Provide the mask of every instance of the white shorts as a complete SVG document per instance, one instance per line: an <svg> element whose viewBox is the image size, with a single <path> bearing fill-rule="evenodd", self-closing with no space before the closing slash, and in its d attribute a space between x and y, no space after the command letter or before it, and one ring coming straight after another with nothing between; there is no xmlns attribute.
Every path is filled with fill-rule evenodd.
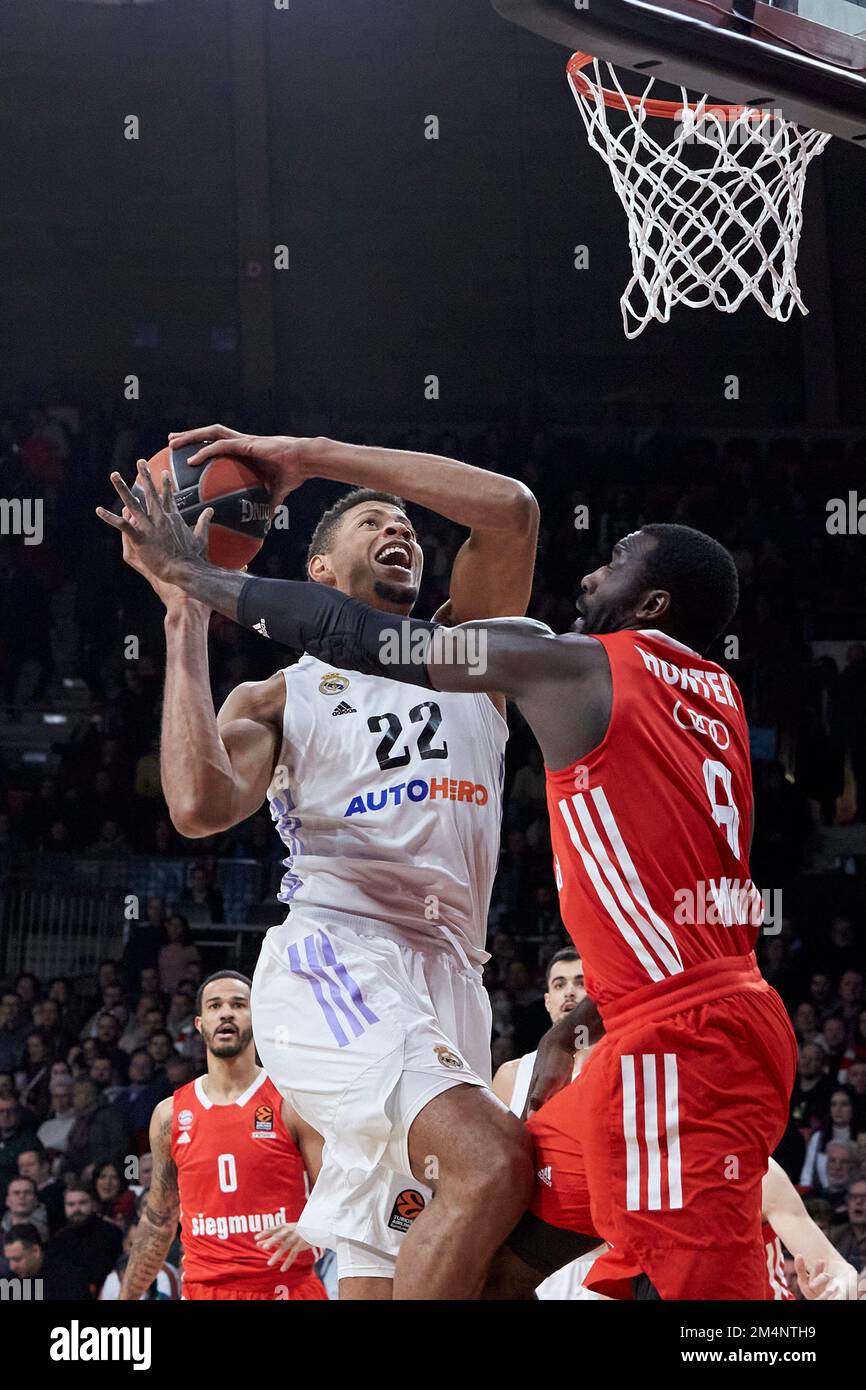
<svg viewBox="0 0 866 1390"><path fill-rule="evenodd" d="M480 974L447 945L423 950L382 935L381 924L345 915L296 908L286 922L267 933L253 980L252 1013L255 1042L266 1072L297 1111L325 1140L322 1169L298 1226L309 1243L336 1249L342 1276L349 1272L345 1241L364 1246L364 1268L371 1253L382 1255L384 1274L398 1253L403 1236L432 1193L412 1176L408 1153L408 1131L416 1116L432 1098L458 1084L490 1086L491 1008ZM435 1182L435 1157L431 1156L429 1178Z"/></svg>

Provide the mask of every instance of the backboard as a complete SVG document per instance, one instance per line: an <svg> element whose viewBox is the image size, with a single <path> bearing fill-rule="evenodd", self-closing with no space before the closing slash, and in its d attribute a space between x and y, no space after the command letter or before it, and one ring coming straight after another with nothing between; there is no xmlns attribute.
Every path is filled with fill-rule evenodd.
<svg viewBox="0 0 866 1390"><path fill-rule="evenodd" d="M779 0L779 4L757 0L491 0L502 16L571 50L579 50L641 74L728 102L779 112L788 120L860 143L866 143L866 0Z"/></svg>

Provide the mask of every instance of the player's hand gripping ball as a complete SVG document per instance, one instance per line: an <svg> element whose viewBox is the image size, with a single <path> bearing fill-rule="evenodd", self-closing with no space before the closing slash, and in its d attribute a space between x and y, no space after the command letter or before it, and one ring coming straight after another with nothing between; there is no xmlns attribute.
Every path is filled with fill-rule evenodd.
<svg viewBox="0 0 866 1390"><path fill-rule="evenodd" d="M269 493L254 472L240 461L226 457L211 458L202 467L190 467L187 460L204 445L198 444L176 449L165 448L148 460L148 468L158 493L161 493L163 475L168 472L175 486L174 496L179 513L185 522L192 528L205 508L213 509L208 541L208 560L223 568L239 570L245 567L261 548L271 523L272 509ZM131 490L144 505L144 492L137 482Z"/></svg>

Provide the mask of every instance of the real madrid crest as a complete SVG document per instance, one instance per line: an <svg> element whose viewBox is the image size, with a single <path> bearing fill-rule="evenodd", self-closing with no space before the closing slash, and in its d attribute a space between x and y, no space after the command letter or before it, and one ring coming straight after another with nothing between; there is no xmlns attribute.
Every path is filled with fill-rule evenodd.
<svg viewBox="0 0 866 1390"><path fill-rule="evenodd" d="M440 1045L435 1045L434 1050L440 1064L449 1069L463 1069L463 1063L456 1053L446 1046Z"/></svg>
<svg viewBox="0 0 866 1390"><path fill-rule="evenodd" d="M337 672L329 672L322 679L319 684L319 692L325 695L336 695L341 693L346 690L350 683L349 678Z"/></svg>

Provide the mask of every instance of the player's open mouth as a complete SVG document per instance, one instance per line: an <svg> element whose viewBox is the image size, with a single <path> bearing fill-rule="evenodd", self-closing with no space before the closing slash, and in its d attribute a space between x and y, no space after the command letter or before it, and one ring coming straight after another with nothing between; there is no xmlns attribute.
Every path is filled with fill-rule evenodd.
<svg viewBox="0 0 866 1390"><path fill-rule="evenodd" d="M234 1038L237 1034L237 1030L232 1027L226 1027L218 1030L216 1036L218 1038Z"/></svg>
<svg viewBox="0 0 866 1390"><path fill-rule="evenodd" d="M412 553L406 543L388 542L374 557L377 563L389 568L399 568L411 573L412 563Z"/></svg>

